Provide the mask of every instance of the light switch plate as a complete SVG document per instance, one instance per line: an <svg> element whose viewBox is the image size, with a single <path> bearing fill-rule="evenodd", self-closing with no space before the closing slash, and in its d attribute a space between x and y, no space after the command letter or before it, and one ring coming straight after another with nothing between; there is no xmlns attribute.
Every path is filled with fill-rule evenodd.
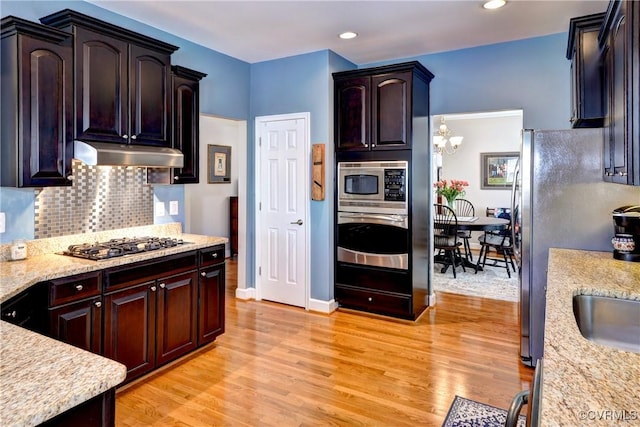
<svg viewBox="0 0 640 427"><path fill-rule="evenodd" d="M4 212L0 212L0 233L4 233L6 230L6 217Z"/></svg>
<svg viewBox="0 0 640 427"><path fill-rule="evenodd" d="M163 202L157 202L156 205L156 211L155 216L157 217L161 217L166 215L165 203Z"/></svg>
<svg viewBox="0 0 640 427"><path fill-rule="evenodd" d="M169 206L169 214L172 215L178 215L179 213L179 206L178 201L170 201Z"/></svg>

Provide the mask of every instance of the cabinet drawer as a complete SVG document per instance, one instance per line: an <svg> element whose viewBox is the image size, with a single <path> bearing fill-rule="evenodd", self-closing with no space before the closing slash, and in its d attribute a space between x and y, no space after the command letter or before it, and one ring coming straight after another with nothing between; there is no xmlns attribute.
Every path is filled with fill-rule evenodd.
<svg viewBox="0 0 640 427"><path fill-rule="evenodd" d="M69 302L82 299L93 296L100 295L102 289L101 272L90 273L57 279L49 281L49 306L55 306Z"/></svg>
<svg viewBox="0 0 640 427"><path fill-rule="evenodd" d="M201 267L223 263L225 259L225 249L224 245L218 245L213 247L201 249L200 252L200 259L199 259Z"/></svg>
<svg viewBox="0 0 640 427"><path fill-rule="evenodd" d="M352 308L380 314L385 314L407 318L411 318L412 308L411 298L406 296L386 293L373 291L368 289L336 285L335 290L335 297L340 305L346 308Z"/></svg>

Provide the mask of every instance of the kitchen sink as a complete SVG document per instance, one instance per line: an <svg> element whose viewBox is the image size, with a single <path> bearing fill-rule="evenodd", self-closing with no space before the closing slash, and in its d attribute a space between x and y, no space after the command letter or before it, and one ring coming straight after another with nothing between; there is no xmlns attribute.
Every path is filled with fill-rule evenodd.
<svg viewBox="0 0 640 427"><path fill-rule="evenodd" d="M609 297L590 295L575 295L573 299L573 309L578 328L585 338L603 345L631 352L640 353L640 301Z"/></svg>

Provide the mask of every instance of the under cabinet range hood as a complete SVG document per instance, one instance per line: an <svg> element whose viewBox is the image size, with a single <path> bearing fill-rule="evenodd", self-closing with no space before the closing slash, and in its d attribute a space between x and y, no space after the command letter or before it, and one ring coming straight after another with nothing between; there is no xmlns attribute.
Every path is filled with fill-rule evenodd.
<svg viewBox="0 0 640 427"><path fill-rule="evenodd" d="M184 156L179 150L170 148L135 145L129 145L110 143L93 142L74 140L74 158L79 160L89 165L108 166L129 166L163 168L182 168L184 165Z"/></svg>

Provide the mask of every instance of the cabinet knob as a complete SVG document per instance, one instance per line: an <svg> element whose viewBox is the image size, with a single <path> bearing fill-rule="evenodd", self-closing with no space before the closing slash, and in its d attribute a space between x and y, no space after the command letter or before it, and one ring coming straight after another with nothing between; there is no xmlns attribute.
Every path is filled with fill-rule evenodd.
<svg viewBox="0 0 640 427"><path fill-rule="evenodd" d="M179 181L179 177L178 176L174 176L174 178L173 179L177 181L178 179Z"/></svg>
<svg viewBox="0 0 640 427"><path fill-rule="evenodd" d="M101 301L96 301L95 303L94 301L94 306L98 308L101 307L102 304Z"/></svg>
<svg viewBox="0 0 640 427"><path fill-rule="evenodd" d="M164 289L166 286L166 284L165 283L161 283L159 284L160 288Z"/></svg>
<svg viewBox="0 0 640 427"><path fill-rule="evenodd" d="M17 313L15 310L10 312L5 313L5 317L11 318L15 318L17 317Z"/></svg>
<svg viewBox="0 0 640 427"><path fill-rule="evenodd" d="M83 289L83 285L81 284L79 284L75 286L75 289L78 291L82 291Z"/></svg>
<svg viewBox="0 0 640 427"><path fill-rule="evenodd" d="M213 254L212 252L212 257L215 258L217 258L218 254L219 253L215 252Z"/></svg>
<svg viewBox="0 0 640 427"><path fill-rule="evenodd" d="M369 302L372 302L373 300L372 296L371 298L370 296L368 299Z"/></svg>
<svg viewBox="0 0 640 427"><path fill-rule="evenodd" d="M132 140L136 140L137 139L137 135L132 135L131 138Z"/></svg>
<svg viewBox="0 0 640 427"><path fill-rule="evenodd" d="M124 139L128 139L128 135L127 134L123 134L125 135L122 135L123 140Z"/></svg>
<svg viewBox="0 0 640 427"><path fill-rule="evenodd" d="M202 271L204 272L202 272L199 274L203 277L206 277L206 272Z"/></svg>
<svg viewBox="0 0 640 427"><path fill-rule="evenodd" d="M627 172L621 171L619 171L618 174L620 176L627 176Z"/></svg>
<svg viewBox="0 0 640 427"><path fill-rule="evenodd" d="M67 180L72 181L74 180L74 176L72 175L68 175L67 178Z"/></svg>
<svg viewBox="0 0 640 427"><path fill-rule="evenodd" d="M153 292L157 291L156 290L156 286L154 285L150 287L150 290Z"/></svg>

